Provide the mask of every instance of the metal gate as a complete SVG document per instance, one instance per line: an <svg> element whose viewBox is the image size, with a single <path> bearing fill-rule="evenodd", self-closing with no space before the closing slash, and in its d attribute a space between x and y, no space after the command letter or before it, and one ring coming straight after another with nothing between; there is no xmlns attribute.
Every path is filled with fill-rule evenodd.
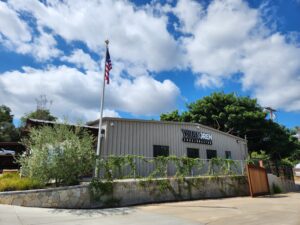
<svg viewBox="0 0 300 225"><path fill-rule="evenodd" d="M247 167L248 180L249 184L250 193L252 197L263 195L270 194L270 191L268 181L267 173L265 168L253 165L248 164Z"/></svg>

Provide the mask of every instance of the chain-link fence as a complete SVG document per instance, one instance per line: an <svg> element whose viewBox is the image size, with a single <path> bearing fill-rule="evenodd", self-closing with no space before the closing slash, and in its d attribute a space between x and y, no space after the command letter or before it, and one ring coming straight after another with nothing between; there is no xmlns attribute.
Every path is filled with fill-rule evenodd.
<svg viewBox="0 0 300 225"><path fill-rule="evenodd" d="M218 158L208 159L196 159L184 157L174 157L176 156L151 158L136 156L111 156L109 157L101 158L100 163L100 177L105 178L109 177L114 179L135 178L151 177L155 178L176 177L180 176L183 177L212 176L239 175L244 175L245 167L247 162L243 160L235 160Z"/></svg>

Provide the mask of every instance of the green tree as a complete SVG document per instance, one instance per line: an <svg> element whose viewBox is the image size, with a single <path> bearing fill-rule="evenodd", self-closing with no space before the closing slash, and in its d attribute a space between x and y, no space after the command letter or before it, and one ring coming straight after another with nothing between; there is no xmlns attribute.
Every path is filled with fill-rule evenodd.
<svg viewBox="0 0 300 225"><path fill-rule="evenodd" d="M31 129L28 137L22 141L29 151L29 154L21 156L18 161L21 163L21 175L36 179L44 183L55 181L56 185L69 185L78 183L80 176L86 175L92 172L95 160L95 153L93 145L94 141L93 137L87 131L79 127L69 126L65 124L59 124L52 126L44 126L40 128L33 128Z"/></svg>
<svg viewBox="0 0 300 225"><path fill-rule="evenodd" d="M266 120L265 123L264 127L262 127L263 132L262 136L264 137L262 138L260 143L257 143L260 145L260 149L265 149L271 156L273 158L281 159L292 155L299 149L299 145L297 140L293 135L293 131L279 124L274 122L271 120Z"/></svg>
<svg viewBox="0 0 300 225"><path fill-rule="evenodd" d="M0 108L0 140L1 142L18 141L20 137L19 132L20 131L16 128L15 127L13 123L13 116L11 113L11 109L8 107L4 105L1 105Z"/></svg>
<svg viewBox="0 0 300 225"><path fill-rule="evenodd" d="M57 119L57 117L53 116L50 112L50 110L46 109L36 109L38 110L29 113L22 117L21 120L23 125L25 124L27 119L36 119L50 121L56 121Z"/></svg>
<svg viewBox="0 0 300 225"><path fill-rule="evenodd" d="M233 94L213 93L212 94L187 105L188 110L180 115L177 110L170 113L161 115L161 120L170 121L180 121L200 123L231 134L242 137L247 136L249 152L263 150L273 158L279 158L288 156L297 150L297 146L289 130L270 120L266 119L267 114L264 112L262 107L258 104L256 99L252 99L248 97L240 97Z"/></svg>
<svg viewBox="0 0 300 225"><path fill-rule="evenodd" d="M178 121L176 122L182 121L182 119L181 115L180 115L178 110L176 110L174 111L169 113L163 114L160 115L160 119L163 121Z"/></svg>

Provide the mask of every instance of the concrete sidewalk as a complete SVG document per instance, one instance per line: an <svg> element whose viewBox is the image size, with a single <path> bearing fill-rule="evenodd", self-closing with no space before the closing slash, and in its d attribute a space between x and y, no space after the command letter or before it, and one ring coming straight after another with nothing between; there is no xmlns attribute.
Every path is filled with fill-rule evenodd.
<svg viewBox="0 0 300 225"><path fill-rule="evenodd" d="M211 200L204 200L169 203L141 206L124 208L89 210L72 210L52 209L28 208L16 206L0 205L0 225L36 225L41 224L58 225L92 225L96 224L141 225L155 224L156 225L175 225L179 224L190 225L202 225L206 224L213 225L273 225L300 225L300 193L289 193L280 195L252 198L248 197L236 198L230 198Z"/></svg>

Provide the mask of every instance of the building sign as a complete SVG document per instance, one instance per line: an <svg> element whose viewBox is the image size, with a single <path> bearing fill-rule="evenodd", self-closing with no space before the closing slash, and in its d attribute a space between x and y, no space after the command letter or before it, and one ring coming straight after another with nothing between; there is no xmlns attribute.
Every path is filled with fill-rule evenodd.
<svg viewBox="0 0 300 225"><path fill-rule="evenodd" d="M211 134L202 132L189 130L183 129L181 129L183 134L183 139L182 137L183 142L189 142L194 143L205 144L212 145L212 136Z"/></svg>

